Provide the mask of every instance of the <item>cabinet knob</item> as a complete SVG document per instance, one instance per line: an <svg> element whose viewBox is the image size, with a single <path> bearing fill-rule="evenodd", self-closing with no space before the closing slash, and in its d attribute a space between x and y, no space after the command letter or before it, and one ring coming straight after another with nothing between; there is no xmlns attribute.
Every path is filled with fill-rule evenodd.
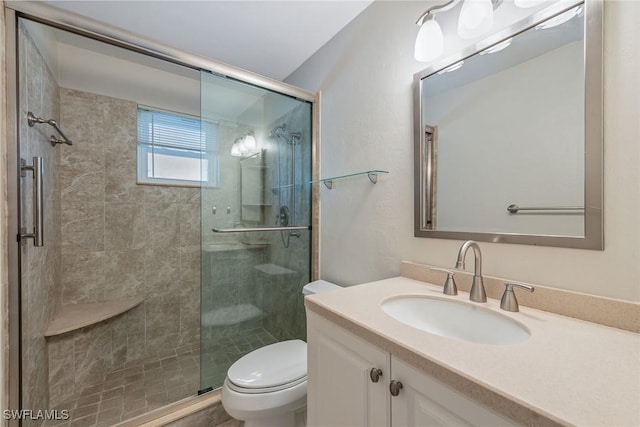
<svg viewBox="0 0 640 427"><path fill-rule="evenodd" d="M398 396L400 391L403 387L403 385L400 381L392 380L390 383L389 389L392 396Z"/></svg>
<svg viewBox="0 0 640 427"><path fill-rule="evenodd" d="M382 375L383 373L381 369L377 368L371 368L370 373L370 377L372 382L377 383Z"/></svg>

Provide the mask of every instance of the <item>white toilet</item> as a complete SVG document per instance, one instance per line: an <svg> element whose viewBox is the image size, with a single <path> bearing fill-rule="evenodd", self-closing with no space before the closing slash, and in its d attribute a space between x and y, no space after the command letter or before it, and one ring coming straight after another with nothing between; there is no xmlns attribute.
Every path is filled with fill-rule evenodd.
<svg viewBox="0 0 640 427"><path fill-rule="evenodd" d="M269 345L253 351L239 359L229 368L222 390L222 404L227 413L236 419L245 421L245 427L302 427L306 425L307 358L306 343L300 340L290 340ZM340 289L340 286L320 280L304 285L303 295L312 294Z"/></svg>

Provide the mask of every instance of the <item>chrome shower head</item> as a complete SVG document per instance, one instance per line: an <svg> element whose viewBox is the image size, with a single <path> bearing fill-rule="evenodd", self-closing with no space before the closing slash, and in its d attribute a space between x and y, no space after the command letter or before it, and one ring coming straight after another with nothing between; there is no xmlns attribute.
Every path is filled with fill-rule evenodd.
<svg viewBox="0 0 640 427"><path fill-rule="evenodd" d="M269 134L269 138L273 139L275 138L284 137L283 133L286 131L286 123L284 123L271 130Z"/></svg>

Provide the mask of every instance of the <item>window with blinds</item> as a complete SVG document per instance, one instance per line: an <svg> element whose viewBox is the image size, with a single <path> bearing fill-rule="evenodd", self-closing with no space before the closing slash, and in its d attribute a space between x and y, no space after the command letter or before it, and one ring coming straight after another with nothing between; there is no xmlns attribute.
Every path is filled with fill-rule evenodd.
<svg viewBox="0 0 640 427"><path fill-rule="evenodd" d="M218 139L219 129L217 124L194 117L139 106L138 111L137 141L138 151L138 182L165 185L198 186L202 184L209 186L218 186L219 180L219 146Z"/></svg>

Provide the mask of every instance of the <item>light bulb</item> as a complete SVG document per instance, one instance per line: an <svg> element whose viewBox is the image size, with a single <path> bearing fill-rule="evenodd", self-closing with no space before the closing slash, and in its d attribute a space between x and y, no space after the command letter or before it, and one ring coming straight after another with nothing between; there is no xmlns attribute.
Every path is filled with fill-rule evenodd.
<svg viewBox="0 0 640 427"><path fill-rule="evenodd" d="M241 154L243 155L247 154L249 150L248 150L243 137L238 140L238 147Z"/></svg>
<svg viewBox="0 0 640 427"><path fill-rule="evenodd" d="M529 8L534 7L546 2L547 0L514 0L514 4L518 7L523 8Z"/></svg>
<svg viewBox="0 0 640 427"><path fill-rule="evenodd" d="M257 149L257 142L255 138L252 134L249 134L245 136L244 141L245 146L248 152L255 152Z"/></svg>
<svg viewBox="0 0 640 427"><path fill-rule="evenodd" d="M235 157L238 157L242 155L242 153L240 152L238 140L236 140L232 146L231 151L231 155Z"/></svg>
<svg viewBox="0 0 640 427"><path fill-rule="evenodd" d="M481 36L490 30L493 25L493 6L491 0L465 0L462 6L458 22L458 34L461 38L468 39L472 39Z"/></svg>
<svg viewBox="0 0 640 427"><path fill-rule="evenodd" d="M428 62L440 56L443 50L444 40L442 31L439 24L432 18L425 21L420 28L416 39L414 56L415 54L415 59L421 62Z"/></svg>

